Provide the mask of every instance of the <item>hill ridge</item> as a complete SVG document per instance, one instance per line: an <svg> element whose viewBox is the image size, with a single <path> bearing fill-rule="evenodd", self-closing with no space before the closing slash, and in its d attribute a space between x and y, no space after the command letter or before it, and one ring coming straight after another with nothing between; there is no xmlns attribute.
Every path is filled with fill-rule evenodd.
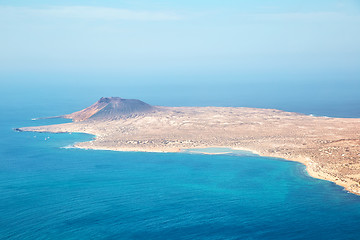
<svg viewBox="0 0 360 240"><path fill-rule="evenodd" d="M140 100L136 99L126 99L118 97L101 97L97 102L86 108L76 112L69 114L61 116L61 117L71 119L76 122L80 121L84 121L89 119L98 120L111 120L120 118L129 117L149 112L154 109L154 107Z"/></svg>

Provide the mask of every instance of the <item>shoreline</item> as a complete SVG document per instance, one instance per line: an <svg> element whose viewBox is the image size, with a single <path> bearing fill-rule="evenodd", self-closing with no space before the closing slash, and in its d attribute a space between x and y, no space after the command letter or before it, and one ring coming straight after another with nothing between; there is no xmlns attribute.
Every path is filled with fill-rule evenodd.
<svg viewBox="0 0 360 240"><path fill-rule="evenodd" d="M331 182L339 186L343 187L346 192L360 196L360 191L356 191L351 189L349 185L342 182L337 179L334 179L329 176L322 176L312 169L312 165L317 164L309 158L300 158L292 159L288 158L278 155L264 154L260 152L250 148L237 147L227 146L202 146L187 148L168 148L164 149L158 148L159 149L154 148L148 149L136 147L137 148L131 147L120 147L115 148L111 147L97 147L88 145L98 139L98 137L95 133L85 132L57 131L59 132L45 131L34 131L41 133L47 133L58 134L65 133L69 134L76 133L86 134L92 136L93 140L81 142L76 142L70 145L62 147L60 148L69 149L73 149L94 150L105 151L128 152L137 152L160 153L179 153L192 154L215 155L222 155L231 154L231 152L220 152L210 153L205 151L203 152L187 152L187 150L196 149L217 149L215 148L224 149L224 148L238 151L242 151L249 152L260 157L273 158L280 159L283 161L297 162L305 166L306 173L313 178ZM24 130L21 128L14 128L15 131L23 132Z"/></svg>
<svg viewBox="0 0 360 240"><path fill-rule="evenodd" d="M76 148L87 149L138 152L156 152L160 153L175 152L185 152L194 149L203 154L231 154L231 149L235 151L248 151L263 157L279 158L286 161L294 161L305 165L308 175L314 178L332 182L344 188L349 192L360 195L360 119L353 119L317 117L271 109L217 107L165 107L157 106L155 111L125 118L90 120L43 126L16 128L17 131L64 133L83 133L92 135L92 140L85 139L72 145ZM215 151L204 151L204 148L227 148L227 150Z"/></svg>
<svg viewBox="0 0 360 240"><path fill-rule="evenodd" d="M282 161L296 162L301 164L305 166L305 170L308 175L313 178L326 181L331 182L341 187L343 187L346 192L354 194L360 196L360 191L356 191L352 190L349 186L341 181L339 181L328 176L324 177L314 171L311 166L315 163L309 158L300 159L302 158L292 159L281 157L282 156L265 155L255 150L247 148L234 148L230 146L226 147L227 146L208 146L204 147L182 148L178 149L178 148L163 150L165 149L146 149L136 148L138 149L130 148L115 148L117 149L111 148L98 148L87 146L80 146L76 144L85 144L96 140L96 137L95 140L88 141L75 143L73 146L73 148L89 150L109 151L124 152L136 152L159 153L179 153L192 154L215 155L224 155L231 154L231 152L220 152L216 153L202 152L188 152L185 150L198 149L215 149L217 148L222 149L224 148L239 151L251 152L255 156L270 158L280 159Z"/></svg>

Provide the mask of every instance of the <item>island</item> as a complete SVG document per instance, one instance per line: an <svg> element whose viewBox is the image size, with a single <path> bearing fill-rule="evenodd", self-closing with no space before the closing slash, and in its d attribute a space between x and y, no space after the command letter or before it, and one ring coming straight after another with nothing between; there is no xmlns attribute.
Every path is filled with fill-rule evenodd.
<svg viewBox="0 0 360 240"><path fill-rule="evenodd" d="M137 99L124 99L117 97L103 97L94 104L80 111L58 117L73 119L71 123L42 126L17 128L18 131L26 131L60 133L78 132L92 134L96 136L93 141L77 143L73 146L78 148L123 151L170 152L178 152L185 149L200 148L229 148L237 150L246 150L264 156L274 157L304 163L309 174L313 177L334 182L351 192L360 195L360 119L346 118L318 117L272 109L265 109L241 107L176 107L152 106Z"/></svg>

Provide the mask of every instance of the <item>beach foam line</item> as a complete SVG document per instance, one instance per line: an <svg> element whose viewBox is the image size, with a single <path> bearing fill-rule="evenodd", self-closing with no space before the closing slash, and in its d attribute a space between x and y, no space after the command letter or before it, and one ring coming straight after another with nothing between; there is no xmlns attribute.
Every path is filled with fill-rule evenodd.
<svg viewBox="0 0 360 240"><path fill-rule="evenodd" d="M68 145L60 148L64 149L72 149L77 148L72 144L70 145Z"/></svg>
<svg viewBox="0 0 360 240"><path fill-rule="evenodd" d="M202 154L213 155L217 155L224 154L228 155L247 156L259 156L253 152L244 150L239 150L230 148L220 147L208 147L206 148L196 148L182 149L181 152L184 153Z"/></svg>

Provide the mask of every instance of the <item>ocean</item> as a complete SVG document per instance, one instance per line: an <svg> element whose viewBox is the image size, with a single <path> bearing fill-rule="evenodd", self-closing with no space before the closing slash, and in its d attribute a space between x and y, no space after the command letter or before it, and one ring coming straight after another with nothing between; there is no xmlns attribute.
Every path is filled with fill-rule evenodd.
<svg viewBox="0 0 360 240"><path fill-rule="evenodd" d="M0 239L130 239L290 239L360 239L360 197L347 192L335 184L308 176L303 165L285 160L248 155L241 156L227 155L207 155L188 153L151 153L84 150L68 147L75 142L91 140L93 136L78 133L62 134L15 132L12 128L66 122L63 118L33 121L32 118L57 115L79 110L98 100L98 96L81 95L62 98L60 94L39 95L23 90L19 92L12 91L0 105L1 116L0 125ZM359 113L347 112L347 118ZM158 98L154 102L161 103L164 99ZM314 111L318 116L325 113ZM152 96L146 95L144 101Z"/></svg>

